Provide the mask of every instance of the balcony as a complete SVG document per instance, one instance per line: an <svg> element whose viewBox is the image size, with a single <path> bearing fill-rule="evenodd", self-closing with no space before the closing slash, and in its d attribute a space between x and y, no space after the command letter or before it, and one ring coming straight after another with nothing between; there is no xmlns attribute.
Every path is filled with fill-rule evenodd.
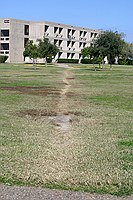
<svg viewBox="0 0 133 200"><path fill-rule="evenodd" d="M64 36L61 34L54 34L54 37L62 38Z"/></svg>
<svg viewBox="0 0 133 200"><path fill-rule="evenodd" d="M9 37L0 37L0 41L5 42L9 41Z"/></svg>
<svg viewBox="0 0 133 200"><path fill-rule="evenodd" d="M88 38L82 37L80 37L79 40L86 41L87 39Z"/></svg>
<svg viewBox="0 0 133 200"><path fill-rule="evenodd" d="M68 50L71 51L75 51L75 48L71 47L69 47Z"/></svg>
<svg viewBox="0 0 133 200"><path fill-rule="evenodd" d="M44 33L44 36L47 37L49 36L49 33Z"/></svg>
<svg viewBox="0 0 133 200"><path fill-rule="evenodd" d="M9 50L0 50L0 54L3 55L9 55Z"/></svg>
<svg viewBox="0 0 133 200"><path fill-rule="evenodd" d="M71 40L75 40L75 36L69 35L68 34L68 39Z"/></svg>

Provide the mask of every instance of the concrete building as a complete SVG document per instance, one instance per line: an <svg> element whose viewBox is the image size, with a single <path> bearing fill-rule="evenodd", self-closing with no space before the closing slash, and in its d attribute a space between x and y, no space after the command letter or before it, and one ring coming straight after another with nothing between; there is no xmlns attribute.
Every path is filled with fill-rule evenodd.
<svg viewBox="0 0 133 200"><path fill-rule="evenodd" d="M29 61L24 59L23 52L25 47L28 40L33 40L34 43L36 43L37 39L41 39L44 37L49 38L50 42L55 44L59 47L60 51L56 56L55 60L59 58L76 59L80 59L81 57L81 49L88 46L92 45L92 43L93 39L97 37L97 35L101 32L98 30L94 30L86 28L79 27L68 25L51 22L46 21L38 22L30 21L26 21L14 19L0 19L0 55L5 55L9 56L7 61L13 63Z"/></svg>

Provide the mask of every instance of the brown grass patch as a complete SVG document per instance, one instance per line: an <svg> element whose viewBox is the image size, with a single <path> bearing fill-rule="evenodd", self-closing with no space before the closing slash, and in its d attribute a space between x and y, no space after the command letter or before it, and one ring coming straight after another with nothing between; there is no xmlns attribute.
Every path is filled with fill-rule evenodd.
<svg viewBox="0 0 133 200"><path fill-rule="evenodd" d="M22 110L16 113L17 116L21 117L30 116L34 118L35 117L51 116L55 116L58 114L54 111L42 110L32 109L28 109L26 110Z"/></svg>
<svg viewBox="0 0 133 200"><path fill-rule="evenodd" d="M72 111L74 112L71 111L69 112L62 113L65 115L71 115L69 114L73 115L78 116L83 116L84 114L80 112L76 111Z"/></svg>
<svg viewBox="0 0 133 200"><path fill-rule="evenodd" d="M76 78L71 77L69 77L65 79L69 80L74 80Z"/></svg>
<svg viewBox="0 0 133 200"><path fill-rule="evenodd" d="M15 86L13 87L0 87L1 91L2 90L17 91L23 93L34 95L38 95L43 96L54 94L52 95L60 95L60 91L55 88L47 87L39 87L23 86Z"/></svg>
<svg viewBox="0 0 133 200"><path fill-rule="evenodd" d="M66 96L70 97L77 96L79 95L73 92L67 92L66 95Z"/></svg>
<svg viewBox="0 0 133 200"><path fill-rule="evenodd" d="M59 113L55 111L42 110L32 109L25 109L27 110L22 110L16 113L15 114L20 117L30 116L34 118L38 117L42 117L46 116L51 117L49 116L53 117L52 116L54 117L58 115ZM83 113L76 111L75 112L69 111L71 112L64 112L61 114L66 115L72 115L79 116L83 116Z"/></svg>

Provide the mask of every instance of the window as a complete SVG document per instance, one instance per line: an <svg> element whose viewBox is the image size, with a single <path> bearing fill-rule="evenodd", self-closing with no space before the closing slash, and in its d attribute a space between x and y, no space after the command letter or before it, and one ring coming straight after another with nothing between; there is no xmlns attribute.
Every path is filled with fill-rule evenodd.
<svg viewBox="0 0 133 200"><path fill-rule="evenodd" d="M79 59L80 59L82 55L80 53L79 55Z"/></svg>
<svg viewBox="0 0 133 200"><path fill-rule="evenodd" d="M93 33L91 31L91 37L93 37Z"/></svg>
<svg viewBox="0 0 133 200"><path fill-rule="evenodd" d="M29 40L29 38L24 38L24 49L26 47L27 43Z"/></svg>
<svg viewBox="0 0 133 200"><path fill-rule="evenodd" d="M83 49L86 45L86 43L83 43Z"/></svg>
<svg viewBox="0 0 133 200"><path fill-rule="evenodd" d="M59 46L62 44L63 40L59 40Z"/></svg>
<svg viewBox="0 0 133 200"><path fill-rule="evenodd" d="M59 40L54 39L54 44L57 45L58 41Z"/></svg>
<svg viewBox="0 0 133 200"><path fill-rule="evenodd" d="M71 42L69 41L67 41L67 48L69 46Z"/></svg>
<svg viewBox="0 0 133 200"><path fill-rule="evenodd" d="M1 50L9 50L9 43L1 43Z"/></svg>
<svg viewBox="0 0 133 200"><path fill-rule="evenodd" d="M94 38L97 37L97 33L94 33Z"/></svg>
<svg viewBox="0 0 133 200"><path fill-rule="evenodd" d="M72 35L74 35L75 31L76 30L72 30Z"/></svg>
<svg viewBox="0 0 133 200"><path fill-rule="evenodd" d="M87 32L85 30L84 33L84 38L86 36Z"/></svg>
<svg viewBox="0 0 133 200"><path fill-rule="evenodd" d="M79 45L80 48L82 46L82 42L80 42Z"/></svg>
<svg viewBox="0 0 133 200"><path fill-rule="evenodd" d="M61 58L62 52L60 52L59 51L58 58Z"/></svg>
<svg viewBox="0 0 133 200"><path fill-rule="evenodd" d="M80 37L82 35L83 31L80 31Z"/></svg>
<svg viewBox="0 0 133 200"><path fill-rule="evenodd" d="M24 35L29 35L29 25L24 25Z"/></svg>
<svg viewBox="0 0 133 200"><path fill-rule="evenodd" d="M72 48L74 46L75 42L73 40L72 43Z"/></svg>
<svg viewBox="0 0 133 200"><path fill-rule="evenodd" d="M54 33L56 33L58 29L58 27L54 27Z"/></svg>
<svg viewBox="0 0 133 200"><path fill-rule="evenodd" d="M4 23L9 23L11 21L7 20L4 20Z"/></svg>
<svg viewBox="0 0 133 200"><path fill-rule="evenodd" d="M72 29L68 29L68 36L70 34L71 30Z"/></svg>
<svg viewBox="0 0 133 200"><path fill-rule="evenodd" d="M71 54L69 53L67 53L67 60Z"/></svg>
<svg viewBox="0 0 133 200"><path fill-rule="evenodd" d="M2 30L1 31L1 37L9 37L9 29L4 29Z"/></svg>
<svg viewBox="0 0 133 200"><path fill-rule="evenodd" d="M73 59L75 55L75 53L72 53L71 55L71 59Z"/></svg>
<svg viewBox="0 0 133 200"><path fill-rule="evenodd" d="M62 32L63 28L60 27L59 30L59 34Z"/></svg>
<svg viewBox="0 0 133 200"><path fill-rule="evenodd" d="M45 25L45 32L48 30L49 26L47 25Z"/></svg>

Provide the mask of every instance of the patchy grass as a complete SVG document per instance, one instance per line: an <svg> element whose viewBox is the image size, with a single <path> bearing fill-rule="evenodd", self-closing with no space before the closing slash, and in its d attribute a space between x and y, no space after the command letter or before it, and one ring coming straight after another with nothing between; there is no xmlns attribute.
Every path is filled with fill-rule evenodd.
<svg viewBox="0 0 133 200"><path fill-rule="evenodd" d="M51 66L47 67L39 66L37 70L32 69L32 66L22 65L16 65L0 64L0 136L1 146L0 155L1 159L0 182L7 184L26 185L32 185L52 188L65 189L69 189L77 191L104 193L108 193L116 195L130 195L132 192L133 181L132 163L133 165L132 150L133 109L132 104L133 95L132 92L133 78L133 67L129 66L114 66L112 73L107 66L104 71L96 71L92 70L92 66L75 66L71 69L64 69ZM65 110L64 114L71 116L71 125L70 130L66 133L60 132L50 119L51 116L56 116L60 99L60 94L65 85L63 82L66 70L68 75L67 80L70 85L69 90L64 101Z"/></svg>
<svg viewBox="0 0 133 200"><path fill-rule="evenodd" d="M133 147L133 140L128 140L130 141L123 140L125 141L120 141L118 144L118 145L126 147Z"/></svg>

